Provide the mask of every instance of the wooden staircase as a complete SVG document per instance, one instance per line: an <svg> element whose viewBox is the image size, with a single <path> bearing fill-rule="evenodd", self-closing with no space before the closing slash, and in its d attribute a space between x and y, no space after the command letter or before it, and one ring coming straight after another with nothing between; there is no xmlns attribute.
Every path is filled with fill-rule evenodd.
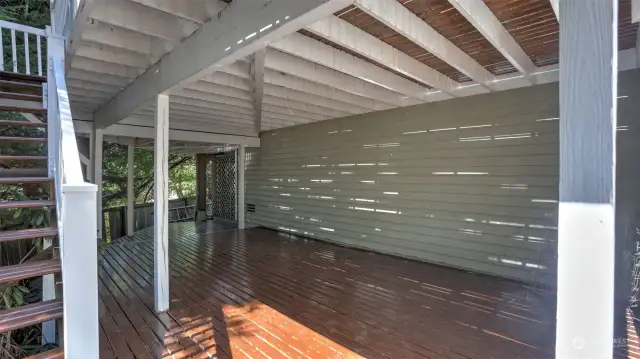
<svg viewBox="0 0 640 359"><path fill-rule="evenodd" d="M51 227L25 229L0 232L0 243L12 241L26 241L39 238L51 239L55 245L58 234L56 226L54 187L53 178L48 178L47 157L40 154L21 153L6 154L4 148L0 147L0 185L4 186L9 185L26 187L31 186L42 186L49 189L49 199L29 199L17 201L9 201L5 198L0 198L0 210L14 210L20 208L49 208L51 215ZM47 83L45 77L4 72L0 71L0 111L10 111L41 116L47 112L44 108L43 85ZM63 314L62 300L56 299L21 306L0 311L0 333L6 332L62 318ZM61 271L61 261L55 258L49 258L44 260L29 261L19 264L0 267L0 283L6 284L51 274L58 275ZM28 137L4 135L8 128L46 128L46 122L2 120L0 124L0 146L7 146L13 143L25 143L46 148L47 137ZM64 358L63 350L60 348L30 357L32 359L41 358Z"/></svg>

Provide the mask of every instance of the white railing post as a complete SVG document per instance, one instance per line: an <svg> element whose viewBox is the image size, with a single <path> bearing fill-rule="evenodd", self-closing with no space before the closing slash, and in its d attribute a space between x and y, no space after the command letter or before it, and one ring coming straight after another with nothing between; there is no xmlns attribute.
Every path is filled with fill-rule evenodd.
<svg viewBox="0 0 640 359"><path fill-rule="evenodd" d="M60 232L62 237L61 250L64 318L63 322L64 348L65 359L81 358L99 359L99 329L97 247L97 243L95 239L96 225L96 205L97 187L91 184L81 183L72 185L66 184L62 186L62 203L61 214L64 219L60 224Z"/></svg>

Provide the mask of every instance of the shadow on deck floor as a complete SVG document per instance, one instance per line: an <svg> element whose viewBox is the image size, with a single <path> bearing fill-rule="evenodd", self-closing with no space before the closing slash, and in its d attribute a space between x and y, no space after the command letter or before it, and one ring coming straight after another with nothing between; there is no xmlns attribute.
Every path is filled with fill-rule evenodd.
<svg viewBox="0 0 640 359"><path fill-rule="evenodd" d="M130 242L107 246L101 254L100 281L101 358L422 358L489 359L552 358L554 345L555 299L552 295L543 295L520 283L338 246L259 228L203 234L190 222L170 225L170 262L171 310L157 315L153 309L153 252L152 231L142 231Z"/></svg>

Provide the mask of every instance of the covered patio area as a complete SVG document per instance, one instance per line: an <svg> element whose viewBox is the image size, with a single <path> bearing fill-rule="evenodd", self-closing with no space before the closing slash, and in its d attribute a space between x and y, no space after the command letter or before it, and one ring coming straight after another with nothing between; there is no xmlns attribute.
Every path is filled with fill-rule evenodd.
<svg viewBox="0 0 640 359"><path fill-rule="evenodd" d="M133 238L104 247L100 255L99 280L101 337L100 358L457 358L548 358L553 356L555 325L555 295L517 282L340 246L261 228L225 231L223 226L208 226L222 231L210 233L205 224L171 223L169 231L170 281L170 309L162 314L154 311L153 290L153 228L138 232Z"/></svg>

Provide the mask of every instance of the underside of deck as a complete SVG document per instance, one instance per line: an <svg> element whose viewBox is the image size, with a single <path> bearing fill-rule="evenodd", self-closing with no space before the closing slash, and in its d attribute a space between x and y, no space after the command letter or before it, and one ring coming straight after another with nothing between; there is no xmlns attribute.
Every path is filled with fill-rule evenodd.
<svg viewBox="0 0 640 359"><path fill-rule="evenodd" d="M210 229L223 230L225 226L212 226L208 229L190 222L172 224L170 228L170 268L171 310L157 315L153 309L153 245L151 229L141 231L131 239L104 247L101 254L99 277L101 337L101 358L457 358L553 358L555 298L520 283L343 247L259 228L241 231L231 230L207 233Z"/></svg>

